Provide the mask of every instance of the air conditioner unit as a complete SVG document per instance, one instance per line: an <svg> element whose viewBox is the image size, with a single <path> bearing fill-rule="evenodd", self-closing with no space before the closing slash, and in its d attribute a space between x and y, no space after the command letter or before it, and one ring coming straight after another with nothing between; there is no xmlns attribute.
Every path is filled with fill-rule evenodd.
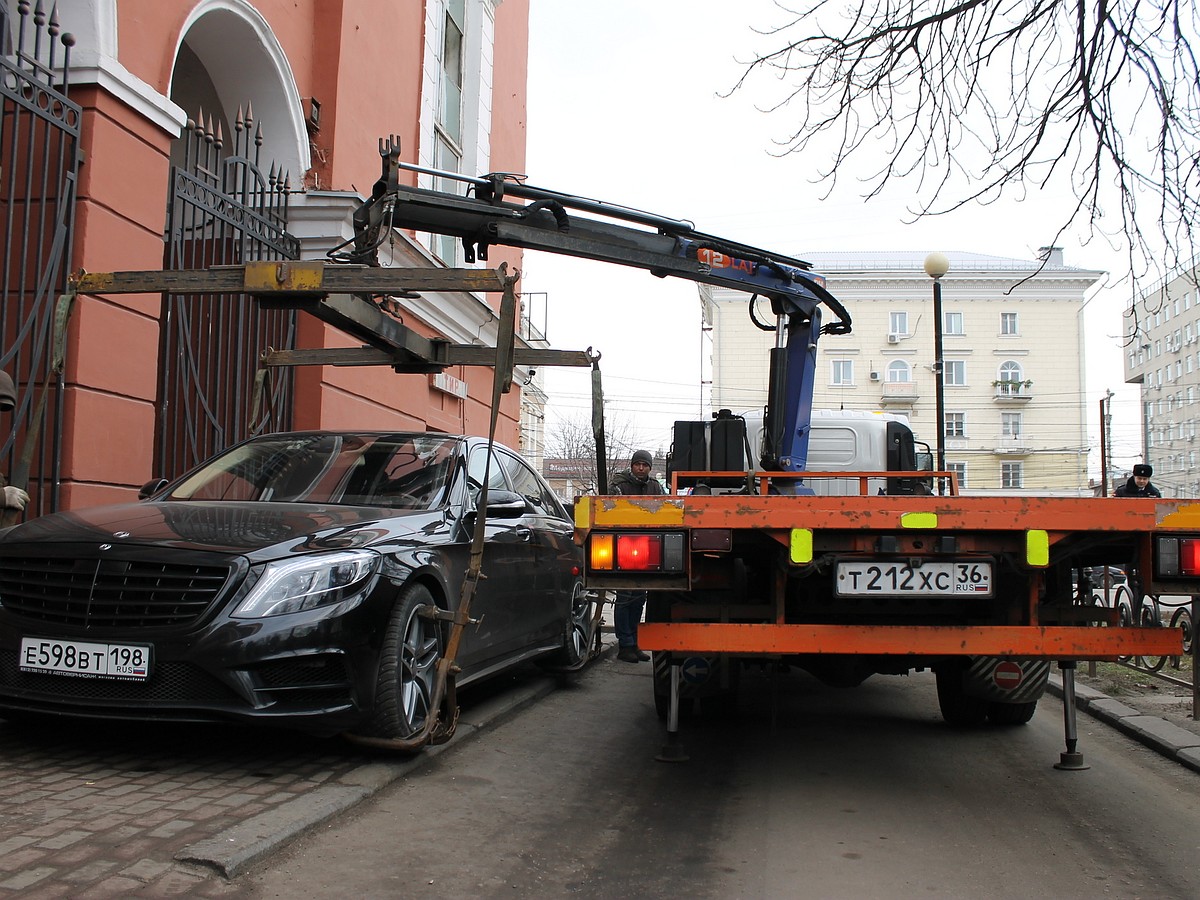
<svg viewBox="0 0 1200 900"><path fill-rule="evenodd" d="M887 337L888 344L895 344L900 343L901 335L894 333L889 333Z"/></svg>
<svg viewBox="0 0 1200 900"><path fill-rule="evenodd" d="M878 371L870 371L870 381L880 381L880 375Z"/></svg>

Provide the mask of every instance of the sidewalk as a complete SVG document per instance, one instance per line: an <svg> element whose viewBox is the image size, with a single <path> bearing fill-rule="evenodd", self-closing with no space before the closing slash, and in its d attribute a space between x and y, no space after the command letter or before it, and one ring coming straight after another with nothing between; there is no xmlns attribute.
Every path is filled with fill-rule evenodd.
<svg viewBox="0 0 1200 900"><path fill-rule="evenodd" d="M1169 686L1160 693L1133 695L1116 700L1086 683L1086 679L1077 672L1075 680L1076 709L1107 724L1164 756L1200 773L1200 723L1192 717L1191 692ZM1048 693L1058 698L1062 697L1062 673L1054 669L1051 673Z"/></svg>

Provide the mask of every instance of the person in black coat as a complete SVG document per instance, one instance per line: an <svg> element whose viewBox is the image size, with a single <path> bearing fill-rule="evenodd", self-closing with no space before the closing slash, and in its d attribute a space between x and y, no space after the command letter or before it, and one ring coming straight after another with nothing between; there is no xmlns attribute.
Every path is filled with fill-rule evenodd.
<svg viewBox="0 0 1200 900"><path fill-rule="evenodd" d="M647 595L647 591L615 591L614 630L618 643L618 660L634 663L650 660L650 656L639 648L637 642L638 625L642 617ZM666 492L656 478L651 477L653 457L647 450L639 450L633 453L629 469L614 475L610 489L613 494L633 496L662 495Z"/></svg>
<svg viewBox="0 0 1200 900"><path fill-rule="evenodd" d="M1144 498L1161 498L1162 494L1150 481L1153 471L1151 466L1147 464L1135 464L1132 474L1125 484L1118 487L1115 492L1115 497Z"/></svg>

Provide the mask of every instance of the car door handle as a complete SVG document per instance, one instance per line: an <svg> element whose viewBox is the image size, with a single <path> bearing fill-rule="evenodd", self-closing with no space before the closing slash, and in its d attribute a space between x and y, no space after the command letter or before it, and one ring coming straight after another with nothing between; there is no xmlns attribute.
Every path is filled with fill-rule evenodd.
<svg viewBox="0 0 1200 900"><path fill-rule="evenodd" d="M519 526L515 529L515 533L518 539L523 542L528 542L532 540L532 531L529 527L523 526Z"/></svg>

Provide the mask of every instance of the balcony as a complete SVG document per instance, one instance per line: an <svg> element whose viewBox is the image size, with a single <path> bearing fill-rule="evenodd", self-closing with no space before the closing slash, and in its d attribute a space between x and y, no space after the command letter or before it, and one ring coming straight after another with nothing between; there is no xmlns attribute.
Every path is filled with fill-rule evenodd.
<svg viewBox="0 0 1200 900"><path fill-rule="evenodd" d="M912 406L919 398L916 382L885 382L882 386L882 391L880 403L885 406Z"/></svg>
<svg viewBox="0 0 1200 900"><path fill-rule="evenodd" d="M993 382L994 393L993 398L995 403L1004 404L1025 404L1033 397L1031 380L1024 381L999 381Z"/></svg>
<svg viewBox="0 0 1200 900"><path fill-rule="evenodd" d="M1003 435L998 439L993 451L997 456L1026 456L1031 452L1024 437L1019 435Z"/></svg>

